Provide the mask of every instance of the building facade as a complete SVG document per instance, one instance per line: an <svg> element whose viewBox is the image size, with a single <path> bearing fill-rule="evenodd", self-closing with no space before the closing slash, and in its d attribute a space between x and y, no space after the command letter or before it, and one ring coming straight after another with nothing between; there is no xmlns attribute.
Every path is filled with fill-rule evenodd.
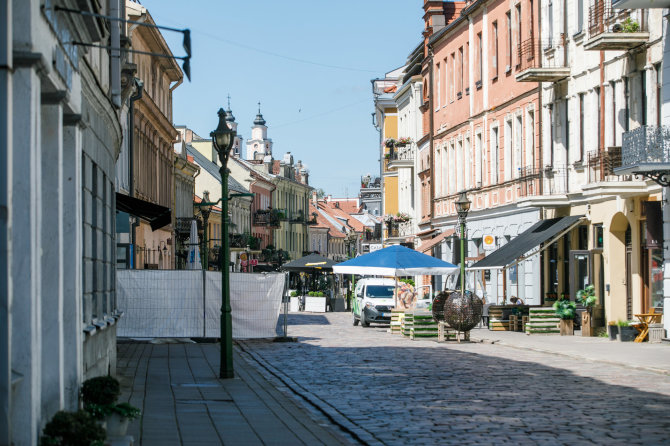
<svg viewBox="0 0 670 446"><path fill-rule="evenodd" d="M121 56L104 50L71 45L72 39L87 44L104 44L108 39L118 47L122 30L119 24L81 13L103 14L123 19L124 14L118 1L64 2L30 0L22 2L0 2L0 125L4 127L0 134L0 205L2 216L0 220L0 327L0 444L38 444L41 429L57 410L76 410L79 406L79 387L85 378L116 373L116 319L114 225L115 197L115 164L121 148L122 126L119 110L126 97L121 84ZM79 12L55 11L55 4L67 6Z"/></svg>

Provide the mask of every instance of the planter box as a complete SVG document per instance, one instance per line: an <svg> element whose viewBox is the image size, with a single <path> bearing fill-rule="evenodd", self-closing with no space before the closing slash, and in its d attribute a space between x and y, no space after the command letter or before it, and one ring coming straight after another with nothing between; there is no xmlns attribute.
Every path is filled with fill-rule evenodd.
<svg viewBox="0 0 670 446"><path fill-rule="evenodd" d="M589 311L584 311L581 315L581 333L583 337L589 337L593 336L592 332L591 319L591 315L587 312Z"/></svg>
<svg viewBox="0 0 670 446"><path fill-rule="evenodd" d="M299 311L300 301L300 297L298 296L291 296L290 299L289 311L292 312L297 312Z"/></svg>
<svg viewBox="0 0 670 446"><path fill-rule="evenodd" d="M573 325L574 321L572 320L561 319L559 323L560 335L563 336L572 336L574 333L574 329Z"/></svg>
<svg viewBox="0 0 670 446"><path fill-rule="evenodd" d="M309 312L318 312L322 313L326 312L326 297L305 296L305 306L304 311Z"/></svg>
<svg viewBox="0 0 670 446"><path fill-rule="evenodd" d="M619 331L619 327L616 325L608 325L607 327L609 339L611 341L617 340Z"/></svg>
<svg viewBox="0 0 670 446"><path fill-rule="evenodd" d="M649 331L648 338L650 343L661 343L663 338L665 337L665 329L663 328L663 324L657 323L649 324Z"/></svg>
<svg viewBox="0 0 670 446"><path fill-rule="evenodd" d="M616 338L621 342L630 342L634 341L638 334L638 331L632 326L623 326L619 328L619 332Z"/></svg>

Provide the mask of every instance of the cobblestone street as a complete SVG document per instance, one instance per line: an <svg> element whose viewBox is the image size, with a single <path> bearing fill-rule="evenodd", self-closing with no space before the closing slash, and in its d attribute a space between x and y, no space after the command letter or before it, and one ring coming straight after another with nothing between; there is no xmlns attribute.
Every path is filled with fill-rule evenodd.
<svg viewBox="0 0 670 446"><path fill-rule="evenodd" d="M352 327L350 313L328 313L324 314L290 314L289 319L289 335L299 337L298 343L272 343L264 341L245 341L240 344L246 358L258 362L261 370L281 387L290 389L364 443L379 444L667 444L670 425L670 376L643 370L484 343L439 344L431 340L413 341L387 332L387 327Z"/></svg>

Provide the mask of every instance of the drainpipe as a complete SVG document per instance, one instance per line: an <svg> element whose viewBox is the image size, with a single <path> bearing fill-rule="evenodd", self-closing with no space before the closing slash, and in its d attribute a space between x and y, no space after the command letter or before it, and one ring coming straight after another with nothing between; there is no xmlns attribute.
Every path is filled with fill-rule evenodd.
<svg viewBox="0 0 670 446"><path fill-rule="evenodd" d="M598 151L599 149L600 179L601 183L605 179L604 162L604 157L605 119L605 109L604 74L604 51L600 50L600 61L599 65L600 75L600 89L599 93L600 97L600 109L599 134L599 144Z"/></svg>
<svg viewBox="0 0 670 446"><path fill-rule="evenodd" d="M434 200L435 194L435 175L434 152L434 121L433 98L433 59L434 55L432 46L428 44L429 57L429 87L428 102L430 115L429 116L429 145L430 167L430 215L431 221L435 214L434 210L435 206Z"/></svg>
<svg viewBox="0 0 670 446"><path fill-rule="evenodd" d="M133 82L135 83L136 91L130 98L129 103L128 123L127 126L129 134L128 140L129 168L129 193L130 197L135 197L134 170L134 102L142 98L143 94L143 81L138 78L133 78ZM139 225L136 216L131 229L131 240L130 240L133 251L131 259L132 263L131 269L135 269L136 245L136 229Z"/></svg>

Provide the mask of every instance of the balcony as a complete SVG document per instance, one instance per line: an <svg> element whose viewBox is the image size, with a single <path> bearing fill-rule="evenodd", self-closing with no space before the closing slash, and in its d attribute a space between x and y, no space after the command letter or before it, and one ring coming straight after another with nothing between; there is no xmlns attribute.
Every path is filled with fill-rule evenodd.
<svg viewBox="0 0 670 446"><path fill-rule="evenodd" d="M292 211L290 215L289 222L295 224L307 224L303 210L298 210L296 211Z"/></svg>
<svg viewBox="0 0 670 446"><path fill-rule="evenodd" d="M286 220L286 211L279 209L267 209L263 210L257 210L253 215L253 225L258 226L267 226L273 228L280 227L280 222Z"/></svg>
<svg viewBox="0 0 670 446"><path fill-rule="evenodd" d="M588 179L589 183L624 181L631 180L630 176L619 175L615 173L615 169L621 168L622 158L622 152L621 147L610 147L605 151L592 151L587 153Z"/></svg>
<svg viewBox="0 0 670 446"><path fill-rule="evenodd" d="M518 45L517 57L517 64L519 70L515 77L517 82L555 82L566 78L570 73L570 69L565 62L566 57L565 52L565 46L562 38L559 42L549 41L543 41L531 38Z"/></svg>
<svg viewBox="0 0 670 446"><path fill-rule="evenodd" d="M611 0L597 0L589 7L589 38L584 44L584 50L628 50L643 44L650 40L644 13L640 10L636 13L620 12L612 8Z"/></svg>
<svg viewBox="0 0 670 446"><path fill-rule="evenodd" d="M380 188L381 186L381 178L377 176L378 177L373 177L369 175L368 175L361 177L361 189L365 189Z"/></svg>
<svg viewBox="0 0 670 446"><path fill-rule="evenodd" d="M395 169L401 167L413 167L414 163L415 149L414 144L411 143L407 144L396 144L395 149L391 149L389 153L389 158L388 169Z"/></svg>
<svg viewBox="0 0 670 446"><path fill-rule="evenodd" d="M653 179L663 185L660 181L667 182L663 178L670 173L670 126L643 126L623 134L622 154L620 166L614 169L616 174L639 174Z"/></svg>
<svg viewBox="0 0 670 446"><path fill-rule="evenodd" d="M612 7L615 9L639 9L670 8L670 0L616 0L612 2Z"/></svg>

